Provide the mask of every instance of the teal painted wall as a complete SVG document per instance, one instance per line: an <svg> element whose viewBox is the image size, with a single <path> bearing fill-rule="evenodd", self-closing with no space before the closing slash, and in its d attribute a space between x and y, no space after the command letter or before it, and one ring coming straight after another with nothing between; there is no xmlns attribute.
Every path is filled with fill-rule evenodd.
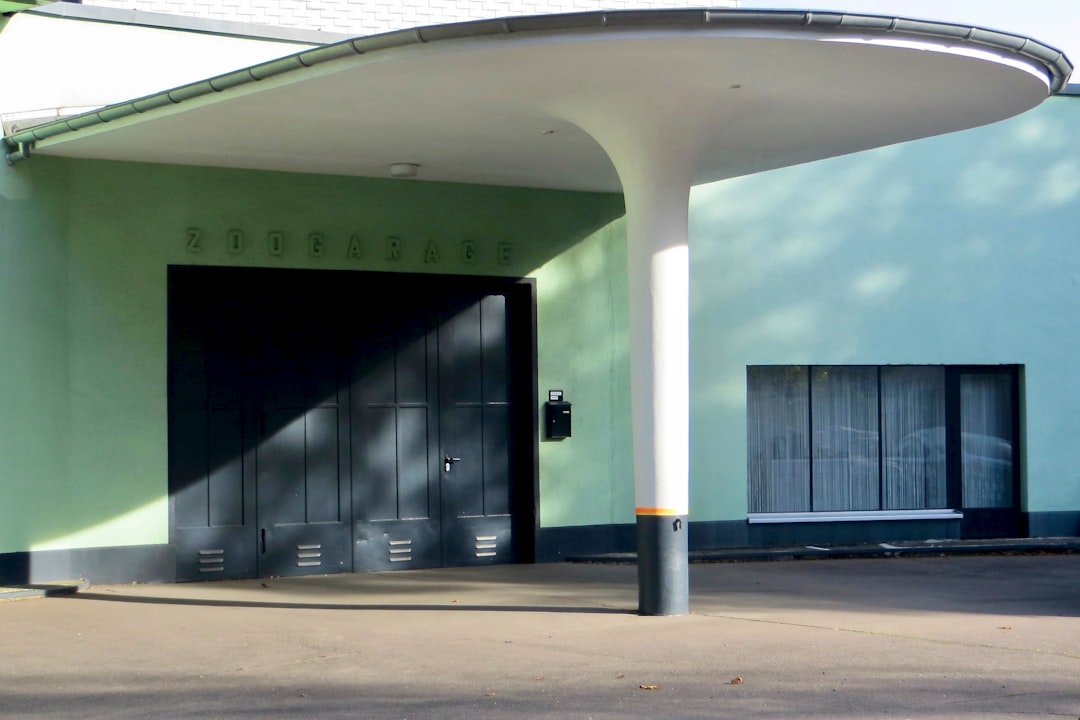
<svg viewBox="0 0 1080 720"><path fill-rule="evenodd" d="M549 389L561 389L573 406L573 437L559 441L543 441L540 446L541 487L540 510L543 526L558 526L634 522L634 497L628 345L629 322L625 222L621 219L551 260L536 272L538 288L539 381L542 401Z"/></svg>
<svg viewBox="0 0 1080 720"><path fill-rule="evenodd" d="M621 482L632 486L625 460L611 460L611 454L630 454L625 409L609 397L627 395L625 357L611 349L625 335L625 287L609 278L624 275L621 196L55 159L40 157L0 171L2 259L0 263L0 389L0 551L167 543L166 360L166 267L171 264L289 267L536 276L539 300L540 387L558 386L579 394L578 433L563 445L542 445L541 493L597 483L602 503L546 503L541 510L544 525L611 522ZM268 234L281 233L283 248L279 256L268 251ZM241 230L240 252L229 252L228 235ZM311 234L321 235L323 253L310 253ZM473 262L462 261L463 242L471 242ZM398 247L397 259L388 258L388 237ZM201 231L196 246L189 247L191 228ZM353 237L360 257L347 256Z"/></svg>
<svg viewBox="0 0 1080 720"><path fill-rule="evenodd" d="M745 367L752 364L987 364L1024 364L1026 403L1024 507L1030 511L1080 510L1080 374L1076 360L1080 355L1080 253L1076 253L1076 221L1080 200L1080 149L1075 140L1080 121L1080 98L1059 97L1024 115L994 126L695 188L691 201L692 311L692 506L695 519L740 519L746 513Z"/></svg>
<svg viewBox="0 0 1080 720"><path fill-rule="evenodd" d="M619 196L38 158L0 172L0 551L161 543L167 541L165 277L169 263L520 275L537 279L540 405L549 389L562 389L574 404L574 437L540 443L541 521L544 527L632 522L634 508L630 441L625 230ZM1055 98L1031 113L996 126L695 188L691 197L691 504L693 520L741 519L746 514L745 367L751 364L1019 363L1025 367L1025 508L1031 511L1080 510L1079 375L1074 369L1080 346L1073 319L1080 315L1080 259L1073 250L1073 211L1080 199L1080 151L1069 132L1080 123L1080 99ZM285 246L281 256L268 253L267 238L280 231ZM243 231L242 253L228 251L229 231ZM188 252L189 228L200 229L199 252ZM323 255L309 254L310 234L323 237ZM386 257L389 237L399 239L400 259ZM465 241L475 242L472 264L460 258ZM355 235L361 257L346 256ZM510 243L501 265L499 243Z"/></svg>

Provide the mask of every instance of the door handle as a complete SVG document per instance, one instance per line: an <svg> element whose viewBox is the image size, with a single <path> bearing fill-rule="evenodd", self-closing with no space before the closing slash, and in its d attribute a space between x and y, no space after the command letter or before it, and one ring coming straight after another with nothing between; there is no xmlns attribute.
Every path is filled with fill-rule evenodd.
<svg viewBox="0 0 1080 720"><path fill-rule="evenodd" d="M452 457L448 455L444 457L444 470L450 473L453 463L462 461L460 457Z"/></svg>

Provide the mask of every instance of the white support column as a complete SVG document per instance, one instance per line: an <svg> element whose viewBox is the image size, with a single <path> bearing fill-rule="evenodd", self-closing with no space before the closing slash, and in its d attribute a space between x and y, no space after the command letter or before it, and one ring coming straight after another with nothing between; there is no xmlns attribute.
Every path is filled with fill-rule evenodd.
<svg viewBox="0 0 1080 720"><path fill-rule="evenodd" d="M627 211L632 401L634 445L639 601L639 613L647 615L687 614L689 601L687 522L689 499L689 259L687 237L689 182L682 172L654 164L635 177L623 177Z"/></svg>
<svg viewBox="0 0 1080 720"><path fill-rule="evenodd" d="M626 189L631 359L633 403L636 502L638 515L685 515L688 509L689 357L689 264L687 238L688 186L660 171L657 176L630 183Z"/></svg>
<svg viewBox="0 0 1080 720"><path fill-rule="evenodd" d="M648 100L632 95L574 109L563 114L588 132L604 147L619 173L626 204L630 325L630 350L638 568L639 613L645 615L675 615L688 613L689 409L689 285L688 208L690 188L698 156L700 133L685 121L685 104L657 97Z"/></svg>

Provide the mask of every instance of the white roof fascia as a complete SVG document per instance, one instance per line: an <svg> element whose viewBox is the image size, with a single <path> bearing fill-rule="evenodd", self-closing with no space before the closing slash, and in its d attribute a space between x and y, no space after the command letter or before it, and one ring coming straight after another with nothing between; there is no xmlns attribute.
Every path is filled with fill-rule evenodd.
<svg viewBox="0 0 1080 720"><path fill-rule="evenodd" d="M412 29L331 44L4 136L10 163L37 153L75 157L379 177L396 162L421 164L424 180L614 192L621 186L610 155L614 146L634 148L646 143L662 158L672 154L662 143L693 144L696 184L987 124L1032 108L1067 83L1073 67L1059 50L1025 37L974 27L889 17L798 11L667 10L584 13L510 18Z"/></svg>

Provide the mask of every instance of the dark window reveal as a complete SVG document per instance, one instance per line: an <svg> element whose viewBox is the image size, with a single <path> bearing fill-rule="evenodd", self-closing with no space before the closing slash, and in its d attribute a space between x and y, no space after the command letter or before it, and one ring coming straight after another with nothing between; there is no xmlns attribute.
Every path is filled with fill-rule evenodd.
<svg viewBox="0 0 1080 720"><path fill-rule="evenodd" d="M1017 372L1015 367L879 366L750 366L747 370L749 512L757 513L843 512L1017 507L1016 414Z"/></svg>

